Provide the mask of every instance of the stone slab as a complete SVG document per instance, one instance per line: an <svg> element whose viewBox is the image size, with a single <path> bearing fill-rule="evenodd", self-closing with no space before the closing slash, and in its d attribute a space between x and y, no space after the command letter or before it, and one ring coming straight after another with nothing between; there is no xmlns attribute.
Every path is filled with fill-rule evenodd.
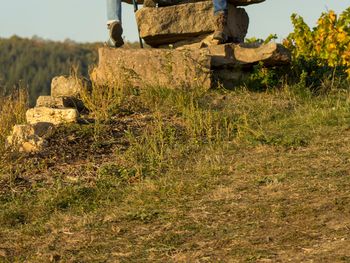
<svg viewBox="0 0 350 263"><path fill-rule="evenodd" d="M155 47L165 45L181 41L188 40L204 35L210 34L214 32L214 23L213 4L210 0L209 1L201 2L185 4L159 8L143 8L136 12L137 25L139 25L140 35L148 45ZM248 30L249 22L249 18L246 12L243 8L238 8L230 4L228 5L228 19L227 34L231 37L243 42Z"/></svg>
<svg viewBox="0 0 350 263"><path fill-rule="evenodd" d="M85 109L84 105L82 101L76 98L72 97L61 97L43 96L39 96L36 102L36 107L40 107L59 108L74 108L78 110L79 112Z"/></svg>
<svg viewBox="0 0 350 263"><path fill-rule="evenodd" d="M122 81L138 87L153 86L162 86L178 88L193 87L201 87L210 88L211 84L210 74L211 58L207 56L208 52L202 49L189 51L185 50L153 49L123 49L99 48L99 62L98 67L91 74L92 81L101 85L123 85Z"/></svg>
<svg viewBox="0 0 350 263"><path fill-rule="evenodd" d="M64 97L60 97L44 96L39 96L36 102L36 107L43 107L58 108L62 108L71 107L70 101L68 100Z"/></svg>
<svg viewBox="0 0 350 263"><path fill-rule="evenodd" d="M77 122L79 115L78 110L69 108L65 109L59 109L44 107L34 107L36 108L29 109L26 113L26 117L27 123L31 124L42 123L49 123L55 125L57 125L67 123L73 123Z"/></svg>
<svg viewBox="0 0 350 263"><path fill-rule="evenodd" d="M283 45L271 42L271 43L259 45L258 46L254 45L251 46L247 45L238 45L234 47L233 57L237 61L242 64L254 64L259 62L263 62L265 66L276 66L289 64L291 60L291 54L288 49L286 49Z"/></svg>
<svg viewBox="0 0 350 263"><path fill-rule="evenodd" d="M291 55L290 51L280 44L272 42L265 44L256 43L250 44L230 44L230 43L219 45L213 45L205 46L203 42L183 46L176 49L179 50L190 50L201 49L205 48L211 57L211 69L220 68L227 66L239 66L239 65L247 67L254 65L261 62L267 67L273 66L277 66L289 64L291 60Z"/></svg>
<svg viewBox="0 0 350 263"><path fill-rule="evenodd" d="M54 97L79 97L79 95L83 87L81 81L73 77L59 76L52 78L51 87L51 96Z"/></svg>

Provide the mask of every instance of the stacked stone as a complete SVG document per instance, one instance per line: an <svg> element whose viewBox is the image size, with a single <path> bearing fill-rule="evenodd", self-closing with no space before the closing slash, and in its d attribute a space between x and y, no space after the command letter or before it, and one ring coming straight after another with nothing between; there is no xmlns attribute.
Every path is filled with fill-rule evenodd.
<svg viewBox="0 0 350 263"><path fill-rule="evenodd" d="M93 70L92 79L99 84L111 83L115 80L116 76L125 75L123 71L127 70L133 72L133 78L129 81L140 88L146 88L150 86L163 86L175 88L183 87L211 89L221 85L227 88L233 88L249 75L249 71L256 64L261 62L268 66L276 66L290 63L290 54L283 46L275 43L252 45L243 44L249 25L249 18L244 8L238 6L262 3L266 0L228 0L228 18L226 32L230 39L234 40L240 44L231 43L219 45L212 40L212 35L215 29L213 4L212 0L145 0L146 6L135 12L141 38L152 48L140 49L123 49L99 48L99 66Z"/></svg>
<svg viewBox="0 0 350 263"><path fill-rule="evenodd" d="M53 79L51 85L51 96L42 96L38 97L35 107L27 111L26 116L27 121L29 124L44 123L49 123L55 125L60 125L58 124L77 122L79 115L78 109L81 108L81 103L78 98L82 86L80 81L72 77L59 76Z"/></svg>
<svg viewBox="0 0 350 263"><path fill-rule="evenodd" d="M30 109L26 112L26 118L27 124L14 126L12 134L7 139L7 145L22 152L37 152L47 145L45 138L49 136L54 126L67 123L74 123L78 121L79 115L79 110L83 109L83 105L79 98L79 94L81 90L82 86L81 82L71 77L60 76L53 79L51 85L51 96L41 96L37 99L36 106Z"/></svg>
<svg viewBox="0 0 350 263"><path fill-rule="evenodd" d="M178 0L157 0L164 2L159 2L157 8L147 7L142 8L136 13L137 23L139 27L140 35L147 44L153 47L163 47L167 45L183 45L189 42L197 42L204 39L214 32L214 17L213 4L212 0L207 1L193 2ZM249 22L249 18L244 8L237 7L264 2L266 0L228 0L228 16L226 32L229 38L239 42L243 42L248 30ZM165 6L163 5L168 3L172 6Z"/></svg>

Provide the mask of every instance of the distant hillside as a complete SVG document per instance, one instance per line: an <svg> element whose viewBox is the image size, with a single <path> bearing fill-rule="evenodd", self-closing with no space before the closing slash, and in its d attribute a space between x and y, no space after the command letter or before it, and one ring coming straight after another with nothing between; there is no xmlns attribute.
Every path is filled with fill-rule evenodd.
<svg viewBox="0 0 350 263"><path fill-rule="evenodd" d="M48 94L51 80L55 75L69 74L73 66L78 68L81 75L88 76L89 65L93 64L97 62L97 47L101 45L100 43L86 44L79 44L71 41L59 42L49 41L37 38L26 39L15 36L8 39L0 39L0 93L4 95L20 83L29 87L30 103L33 104L38 96Z"/></svg>

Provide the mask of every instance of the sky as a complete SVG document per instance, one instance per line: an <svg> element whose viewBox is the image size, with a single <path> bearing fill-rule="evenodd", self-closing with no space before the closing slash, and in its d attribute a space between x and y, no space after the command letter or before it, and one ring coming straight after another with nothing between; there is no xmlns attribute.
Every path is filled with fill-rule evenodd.
<svg viewBox="0 0 350 263"><path fill-rule="evenodd" d="M73 40L79 42L88 42L105 41L108 35L106 27L106 5L105 0L14 0L10 1L0 0L0 38L7 38L13 35L30 38L34 36L57 41L63 41L67 39ZM315 26L317 20L321 13L331 9L339 13L350 6L350 0L266 0L266 2L259 4L245 7L250 17L250 23L247 37L265 38L271 33L276 34L281 41L293 29L290 20L291 13L296 13L304 17L305 21L312 27ZM123 4L123 17L124 37L130 41L138 41L138 36L133 7L127 4Z"/></svg>

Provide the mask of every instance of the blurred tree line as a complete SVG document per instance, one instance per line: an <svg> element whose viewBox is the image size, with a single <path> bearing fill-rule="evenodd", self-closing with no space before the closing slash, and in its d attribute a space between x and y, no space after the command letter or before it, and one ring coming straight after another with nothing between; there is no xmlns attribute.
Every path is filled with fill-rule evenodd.
<svg viewBox="0 0 350 263"><path fill-rule="evenodd" d="M52 78L58 75L66 75L70 74L73 68L77 69L79 75L88 77L89 67L97 63L97 49L102 43L83 44L79 44L69 40L62 42L56 42L45 40L35 37L27 39L14 36L8 39L0 39L0 95L4 95L8 94L14 89L19 86L24 86L28 88L30 103L33 106L37 97L41 95L46 95L50 94L50 85Z"/></svg>

